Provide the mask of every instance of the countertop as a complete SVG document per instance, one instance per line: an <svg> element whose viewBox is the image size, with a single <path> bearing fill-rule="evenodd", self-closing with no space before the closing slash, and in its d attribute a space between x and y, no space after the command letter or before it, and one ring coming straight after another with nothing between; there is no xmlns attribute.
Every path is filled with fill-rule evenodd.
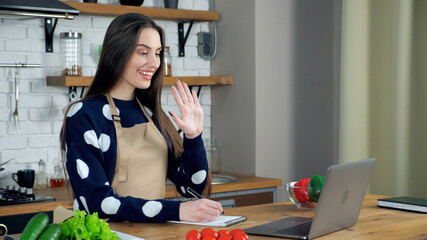
<svg viewBox="0 0 427 240"><path fill-rule="evenodd" d="M69 209L73 209L73 193L71 187L63 187L59 188L51 188L33 191L37 194L52 196L56 199L54 202L47 202L4 206L0 207L0 216L28 213L32 212L51 211L57 207L62 206ZM224 175L229 175L238 178L238 181L222 184L212 185L212 193L226 192L273 187L281 186L283 182L279 179L241 175L233 173L218 173ZM173 184L166 185L165 198L170 198L179 197L179 194L177 193Z"/></svg>
<svg viewBox="0 0 427 240"><path fill-rule="evenodd" d="M426 239L427 214L389 209L377 207L377 199L386 196L368 194L365 198L362 209L359 216L358 222L352 227L323 236L315 239L403 239ZM298 210L297 207L290 202L282 202L259 205L224 209L225 215L242 216L247 216L247 221L225 228L219 228L211 227L216 231L222 229L231 230L237 228L243 229L285 218L289 216L314 217L314 211L308 210ZM194 229L200 231L204 228L203 226L179 224L167 223L110 223L111 229L150 240L185 239L185 235L189 230ZM251 240L284 239L263 236L249 235Z"/></svg>

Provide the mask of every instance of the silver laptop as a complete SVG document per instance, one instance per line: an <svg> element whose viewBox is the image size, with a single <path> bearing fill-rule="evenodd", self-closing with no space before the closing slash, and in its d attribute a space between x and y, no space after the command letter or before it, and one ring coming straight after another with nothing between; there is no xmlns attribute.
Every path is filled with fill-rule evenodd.
<svg viewBox="0 0 427 240"><path fill-rule="evenodd" d="M374 167L376 159L371 159L354 162L335 165L329 167L327 171L325 180L322 191L319 198L314 218L296 217L289 217L269 223L245 229L244 232L250 234L290 238L303 239L311 239L350 227L356 224L366 193Z"/></svg>

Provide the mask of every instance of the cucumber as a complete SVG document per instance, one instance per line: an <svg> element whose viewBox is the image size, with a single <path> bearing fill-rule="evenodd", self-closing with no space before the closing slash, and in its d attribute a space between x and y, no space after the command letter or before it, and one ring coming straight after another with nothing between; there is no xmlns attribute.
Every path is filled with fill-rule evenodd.
<svg viewBox="0 0 427 240"><path fill-rule="evenodd" d="M59 225L54 223L52 223L47 226L42 233L37 239L40 240L58 240L61 234L61 229Z"/></svg>
<svg viewBox="0 0 427 240"><path fill-rule="evenodd" d="M43 231L49 223L49 218L47 214L45 213L39 213L35 215L34 215L27 224L20 238L20 240L36 240L37 238Z"/></svg>

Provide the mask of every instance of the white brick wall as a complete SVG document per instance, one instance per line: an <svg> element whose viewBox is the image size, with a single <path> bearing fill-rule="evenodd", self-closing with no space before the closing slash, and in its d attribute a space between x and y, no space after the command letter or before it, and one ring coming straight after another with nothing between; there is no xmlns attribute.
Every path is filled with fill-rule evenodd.
<svg viewBox="0 0 427 240"><path fill-rule="evenodd" d="M46 86L46 76L60 76L61 66L60 41L59 36L60 32L74 31L83 33L83 76L94 76L98 60L98 48L102 43L106 29L114 17L81 15L72 20L58 20L54 35L53 53L45 53L45 43L43 19L18 20L4 17L0 14L0 63L18 63L41 64L43 68L19 69L19 114L20 126L19 133L14 131L12 117L15 106L14 91L14 68L0 68L0 163L15 157L14 161L5 166L6 170L0 172L0 187L15 183L11 179L11 173L24 168L31 168L36 169L39 159L45 160L49 174L53 173L53 165L60 160L59 141L59 132L62 125L63 114L62 110L68 103L68 88ZM172 21L156 20L158 24L164 28L166 35L166 44L170 46L173 63L173 72L175 76L210 76L210 62L197 57L197 32L209 30L209 23L194 23L185 48L186 54L184 58L178 57L178 46L177 23ZM211 118L211 87L203 87L200 95L200 99L205 115L203 137L206 143L210 140ZM209 10L210 0L179 0L178 9ZM179 113L169 87L165 87L163 91L162 100L164 110ZM163 7L163 0L145 0L143 7ZM98 4L119 4L119 0L98 0ZM80 95L81 88L77 88Z"/></svg>

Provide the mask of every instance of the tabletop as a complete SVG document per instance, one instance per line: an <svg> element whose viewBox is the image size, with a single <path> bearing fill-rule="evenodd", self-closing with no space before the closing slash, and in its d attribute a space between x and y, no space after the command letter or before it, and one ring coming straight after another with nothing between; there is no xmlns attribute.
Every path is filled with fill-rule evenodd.
<svg viewBox="0 0 427 240"><path fill-rule="evenodd" d="M368 194L365 198L358 222L352 227L323 236L316 239L427 239L427 214L398 210L377 207L377 200L386 196ZM309 210L299 210L290 202L275 203L225 209L225 215L242 216L247 216L247 221L225 228L212 228L216 231L222 229L231 230L237 228L243 229L266 223L290 216L313 217L315 211ZM150 240L185 239L185 235L189 230L194 229L201 231L204 227L202 226L168 223L110 223L111 228L115 230ZM285 239L270 237L249 235L249 238L254 240L267 239Z"/></svg>

